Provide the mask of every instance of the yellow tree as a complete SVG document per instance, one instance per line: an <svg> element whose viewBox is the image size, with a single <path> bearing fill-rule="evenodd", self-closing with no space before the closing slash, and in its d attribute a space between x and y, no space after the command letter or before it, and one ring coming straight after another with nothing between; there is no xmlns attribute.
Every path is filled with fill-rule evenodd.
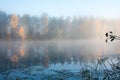
<svg viewBox="0 0 120 80"><path fill-rule="evenodd" d="M24 39L25 41L25 30L23 26L21 26L18 33L19 33L19 34L23 41Z"/></svg>
<svg viewBox="0 0 120 80"><path fill-rule="evenodd" d="M12 14L10 20L10 24L13 29L15 29L17 26L19 22L19 17L17 15L13 14Z"/></svg>

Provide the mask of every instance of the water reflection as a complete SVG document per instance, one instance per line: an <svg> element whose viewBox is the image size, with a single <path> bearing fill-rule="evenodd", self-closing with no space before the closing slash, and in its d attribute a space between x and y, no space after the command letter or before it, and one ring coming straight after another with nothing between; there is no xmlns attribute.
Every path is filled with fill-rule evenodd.
<svg viewBox="0 0 120 80"><path fill-rule="evenodd" d="M0 71L3 71L9 69L16 68L27 67L35 65L41 65L45 67L49 67L50 64L54 64L61 63L63 65L66 61L69 64L73 62L76 64L79 62L81 63L85 63L90 61L94 61L95 59L99 59L100 57L105 56L103 48L98 45L89 44L89 46L84 44L78 43L77 44L63 43L56 42L56 43L33 42L22 42L19 41L15 42L0 42ZM91 45L92 47L92 48L90 47Z"/></svg>

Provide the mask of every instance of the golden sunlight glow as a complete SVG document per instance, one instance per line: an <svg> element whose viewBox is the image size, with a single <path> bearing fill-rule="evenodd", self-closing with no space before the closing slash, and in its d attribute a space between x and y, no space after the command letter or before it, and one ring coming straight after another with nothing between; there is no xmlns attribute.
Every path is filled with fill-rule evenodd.
<svg viewBox="0 0 120 80"><path fill-rule="evenodd" d="M19 34L23 41L25 38L25 31L23 26L21 26L19 30Z"/></svg>
<svg viewBox="0 0 120 80"><path fill-rule="evenodd" d="M20 47L20 56L24 56L25 52L25 46L23 42L22 45Z"/></svg>
<svg viewBox="0 0 120 80"><path fill-rule="evenodd" d="M100 20L98 20L100 19L96 20L94 24L95 28L95 37L100 38L104 35L100 34L103 33L102 30L102 25L100 24L102 24Z"/></svg>
<svg viewBox="0 0 120 80"><path fill-rule="evenodd" d="M19 17L18 16L13 14L12 16L11 14L10 24L12 28L16 28L19 22Z"/></svg>

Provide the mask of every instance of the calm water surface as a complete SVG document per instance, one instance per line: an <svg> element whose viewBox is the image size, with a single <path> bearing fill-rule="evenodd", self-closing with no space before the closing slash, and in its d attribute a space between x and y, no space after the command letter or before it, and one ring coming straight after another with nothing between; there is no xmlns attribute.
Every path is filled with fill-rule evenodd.
<svg viewBox="0 0 120 80"><path fill-rule="evenodd" d="M37 42L33 41L0 41L0 71L4 71L10 69L14 69L22 67L27 67L40 65L46 68L53 68L57 70L57 69L62 68L68 68L75 70L75 68L79 68L82 63L94 62L97 58L98 59L106 57L112 58L117 55L117 54L120 51L118 46L120 45L116 43L111 43L106 44L105 42L101 40L102 41L90 40L84 40L82 41L35 41Z"/></svg>

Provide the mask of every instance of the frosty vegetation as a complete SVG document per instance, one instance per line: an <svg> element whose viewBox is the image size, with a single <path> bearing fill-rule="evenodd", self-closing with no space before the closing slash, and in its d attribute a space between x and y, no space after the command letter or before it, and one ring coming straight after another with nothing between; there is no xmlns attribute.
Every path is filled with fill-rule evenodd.
<svg viewBox="0 0 120 80"><path fill-rule="evenodd" d="M12 69L14 70L9 70L5 72L3 72L0 74L1 78L1 80L12 80L10 79L15 80L119 80L120 78L120 58L118 58L120 57L116 58L117 62L113 62L115 61L108 59L110 58L106 58L100 59L94 62L93 65L89 65L88 63L81 64L81 69L75 72L70 70L64 69L56 70L47 68L40 66L33 66L25 68L26 67L22 67L16 70ZM109 69L108 67L109 65Z"/></svg>

